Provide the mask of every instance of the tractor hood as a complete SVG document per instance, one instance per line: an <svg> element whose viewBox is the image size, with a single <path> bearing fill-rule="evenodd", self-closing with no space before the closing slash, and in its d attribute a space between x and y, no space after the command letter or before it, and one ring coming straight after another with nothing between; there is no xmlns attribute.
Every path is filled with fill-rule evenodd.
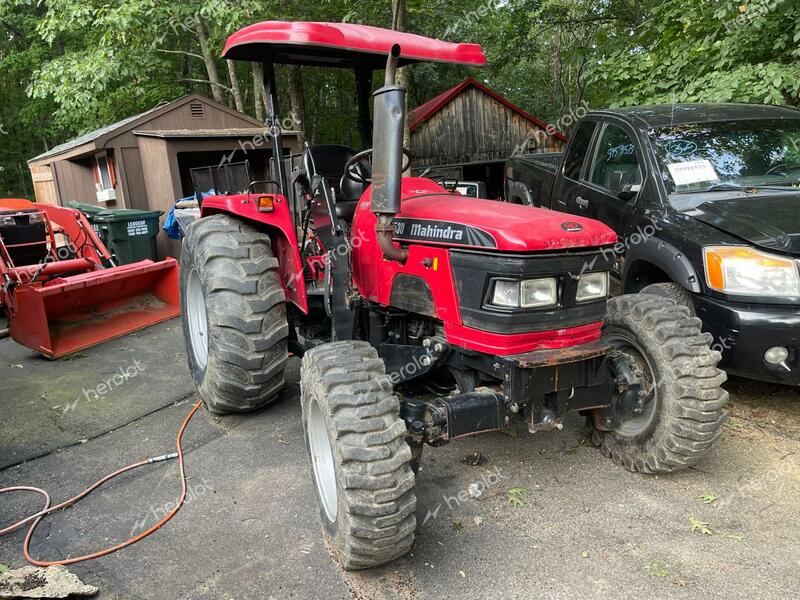
<svg viewBox="0 0 800 600"><path fill-rule="evenodd" d="M399 242L417 242L455 247L464 247L511 252L552 251L574 248L597 247L615 243L618 237L612 230L600 222L550 210L489 200L469 198L448 192L430 180L418 178L403 178L401 211L395 218L395 240Z"/></svg>
<svg viewBox="0 0 800 600"><path fill-rule="evenodd" d="M794 191L788 193L770 192L740 194L735 197L717 199L700 204L685 213L702 222L764 249L796 255L800 255L800 192Z"/></svg>

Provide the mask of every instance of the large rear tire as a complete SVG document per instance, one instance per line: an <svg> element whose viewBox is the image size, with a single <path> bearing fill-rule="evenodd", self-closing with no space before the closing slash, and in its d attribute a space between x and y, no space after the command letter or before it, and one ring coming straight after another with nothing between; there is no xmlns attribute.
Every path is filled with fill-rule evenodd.
<svg viewBox="0 0 800 600"><path fill-rule="evenodd" d="M721 386L726 379L726 374L716 367L722 355L710 349L711 335L701 332L701 321L689 315L688 309L662 297L640 294L633 294L610 299L604 334L633 372L640 374L646 394L642 394L643 404L628 414L618 415L616 426L610 431L598 430L590 418L590 426L594 440L604 454L631 471L650 473L667 473L683 469L695 464L704 458L721 435L727 414L724 408L729 395Z"/></svg>
<svg viewBox="0 0 800 600"><path fill-rule="evenodd" d="M399 402L382 360L368 343L357 341L337 341L313 348L304 354L301 373L301 401L304 429L323 526L336 557L345 569L362 569L382 565L407 553L413 545L416 526L415 476L411 468L412 452L405 440L407 433L406 424L399 418Z"/></svg>
<svg viewBox="0 0 800 600"><path fill-rule="evenodd" d="M180 264L183 329L190 371L201 397L210 411L217 413L247 412L260 408L274 399L284 386L284 373L288 357L288 326L285 305L285 293L281 284L277 260L273 255L269 237L251 226L228 215L217 215L200 219L191 225L183 242Z"/></svg>

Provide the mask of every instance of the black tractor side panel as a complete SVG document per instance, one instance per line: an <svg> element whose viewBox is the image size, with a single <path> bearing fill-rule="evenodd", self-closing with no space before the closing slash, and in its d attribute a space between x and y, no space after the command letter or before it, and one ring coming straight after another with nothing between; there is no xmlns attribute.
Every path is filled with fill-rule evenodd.
<svg viewBox="0 0 800 600"><path fill-rule="evenodd" d="M390 305L395 308L403 309L413 313L430 316L438 319L438 317L431 290L427 282L423 279L417 276L400 273L394 277L390 299Z"/></svg>

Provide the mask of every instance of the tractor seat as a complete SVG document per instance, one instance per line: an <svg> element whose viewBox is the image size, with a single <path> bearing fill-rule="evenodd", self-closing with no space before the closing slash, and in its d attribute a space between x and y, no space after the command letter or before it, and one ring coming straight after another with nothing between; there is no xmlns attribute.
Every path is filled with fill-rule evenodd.
<svg viewBox="0 0 800 600"><path fill-rule="evenodd" d="M344 176L344 168L347 162L356 154L355 150L345 145L323 144L305 147L302 157L303 167L311 180L316 175L322 178L326 185L334 189L336 199L335 208L337 217L348 222L352 221L358 201L363 193L365 186L351 180Z"/></svg>

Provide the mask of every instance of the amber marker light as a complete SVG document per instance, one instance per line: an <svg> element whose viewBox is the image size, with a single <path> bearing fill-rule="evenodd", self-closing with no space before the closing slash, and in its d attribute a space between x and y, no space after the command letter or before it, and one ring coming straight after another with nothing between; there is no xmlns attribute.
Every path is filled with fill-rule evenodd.
<svg viewBox="0 0 800 600"><path fill-rule="evenodd" d="M260 212L269 212L273 211L274 207L274 195L260 195L257 200L257 207Z"/></svg>

